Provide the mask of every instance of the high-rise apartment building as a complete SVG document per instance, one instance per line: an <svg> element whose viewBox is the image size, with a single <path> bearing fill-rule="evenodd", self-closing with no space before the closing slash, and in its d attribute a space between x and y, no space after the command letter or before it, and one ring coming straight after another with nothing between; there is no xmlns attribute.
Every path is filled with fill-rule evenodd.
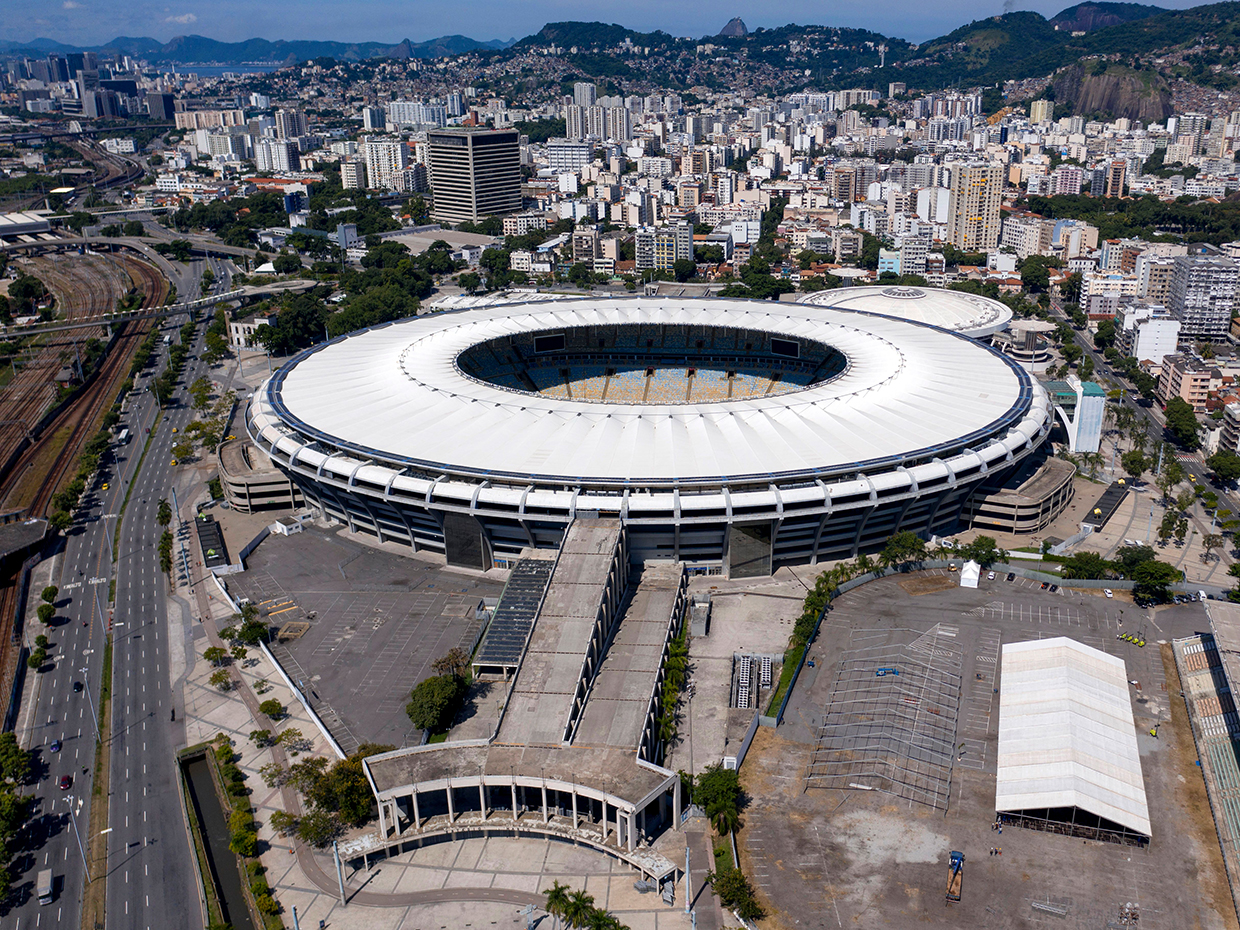
<svg viewBox="0 0 1240 930"><path fill-rule="evenodd" d="M1105 197L1122 197L1124 190L1127 162L1121 159L1111 161L1106 167L1105 184Z"/></svg>
<svg viewBox="0 0 1240 930"><path fill-rule="evenodd" d="M564 111L566 126L566 138L570 141L580 141L584 139L587 133L586 122L586 108L575 105L567 105Z"/></svg>
<svg viewBox="0 0 1240 930"><path fill-rule="evenodd" d="M1042 123L1049 122L1053 119L1054 101L1045 99L1033 100L1030 106L1030 121L1034 123Z"/></svg>
<svg viewBox="0 0 1240 930"><path fill-rule="evenodd" d="M958 249L969 252L990 251L997 247L1001 224L1000 209L1004 169L999 164L974 164L970 165L953 165L951 173L951 187L948 230L948 241Z"/></svg>
<svg viewBox="0 0 1240 930"><path fill-rule="evenodd" d="M257 141L254 147L255 166L259 172L295 172L300 170L300 157L297 145L290 141L264 138Z"/></svg>
<svg viewBox="0 0 1240 930"><path fill-rule="evenodd" d="M343 189L367 189L367 183L366 162L362 159L355 156L342 159L340 163L341 185Z"/></svg>
<svg viewBox="0 0 1240 930"><path fill-rule="evenodd" d="M408 167L408 150L404 143L399 141L368 141L364 145L366 167L367 187L374 189L397 190L397 175Z"/></svg>
<svg viewBox="0 0 1240 930"><path fill-rule="evenodd" d="M1231 312L1235 303L1237 283L1240 278L1240 269L1233 260L1220 256L1195 255L1175 257L1168 302L1170 311L1181 323L1180 338L1203 339L1224 339L1231 324Z"/></svg>
<svg viewBox="0 0 1240 930"><path fill-rule="evenodd" d="M436 220L451 222L476 221L487 216L518 212L522 207L519 135L515 130L474 130L429 131L427 141L430 164L430 182L434 197L432 215Z"/></svg>
<svg viewBox="0 0 1240 930"><path fill-rule="evenodd" d="M307 135L308 131L306 116L299 111L280 109L275 113L275 126L278 139L292 139Z"/></svg>
<svg viewBox="0 0 1240 930"><path fill-rule="evenodd" d="M582 107L589 107L595 105L597 100L597 94L596 85L591 82L576 82L573 89L574 105Z"/></svg>
<svg viewBox="0 0 1240 930"><path fill-rule="evenodd" d="M671 270L677 260L693 258L693 228L685 222L674 226L658 227L643 227L635 233L635 255L637 270L654 269Z"/></svg>
<svg viewBox="0 0 1240 930"><path fill-rule="evenodd" d="M376 131L383 132L386 128L386 123L387 115L385 110L380 107L365 107L362 111L364 129L368 131Z"/></svg>

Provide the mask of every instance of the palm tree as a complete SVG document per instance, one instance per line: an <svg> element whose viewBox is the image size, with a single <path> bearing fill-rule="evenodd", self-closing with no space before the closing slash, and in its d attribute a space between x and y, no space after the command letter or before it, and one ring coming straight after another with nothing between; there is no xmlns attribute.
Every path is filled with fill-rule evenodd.
<svg viewBox="0 0 1240 930"><path fill-rule="evenodd" d="M741 826L738 810L733 806L729 805L717 809L712 816L712 823L721 837L727 837Z"/></svg>
<svg viewBox="0 0 1240 930"><path fill-rule="evenodd" d="M873 561L866 553L859 553L856 558L855 562L855 566L859 574L863 574L871 571L873 567Z"/></svg>
<svg viewBox="0 0 1240 930"><path fill-rule="evenodd" d="M577 890L568 895L568 899L565 906L564 914L567 924L572 927L585 928L591 913L594 909L594 897L583 890Z"/></svg>
<svg viewBox="0 0 1240 930"><path fill-rule="evenodd" d="M546 901L544 909L554 918L557 929L561 919L564 916L569 899L568 894L569 886L555 881L552 887L545 892Z"/></svg>

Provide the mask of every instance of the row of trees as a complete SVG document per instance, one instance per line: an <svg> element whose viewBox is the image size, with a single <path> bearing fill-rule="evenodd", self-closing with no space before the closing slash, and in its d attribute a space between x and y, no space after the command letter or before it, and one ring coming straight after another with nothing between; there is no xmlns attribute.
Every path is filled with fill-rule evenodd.
<svg viewBox="0 0 1240 930"><path fill-rule="evenodd" d="M450 728L468 692L468 677L471 655L461 647L455 647L445 655L432 663L432 670L435 674L418 683L412 690L406 712L415 727L435 733L445 732Z"/></svg>
<svg viewBox="0 0 1240 930"><path fill-rule="evenodd" d="M571 891L568 885L555 881L550 889L546 889L544 909L554 919L556 929L561 926L583 930L629 930L616 917L605 910L596 906L594 897L583 890Z"/></svg>
<svg viewBox="0 0 1240 930"><path fill-rule="evenodd" d="M33 773L33 755L21 748L12 732L0 733L0 900L7 898L11 891L14 878L13 861L19 848L19 835L23 826L29 819L34 807L35 796L21 793L20 789L30 781Z"/></svg>
<svg viewBox="0 0 1240 930"><path fill-rule="evenodd" d="M1061 574L1065 579L1102 580L1115 578L1131 580L1135 583L1134 592L1159 603L1169 599L1168 586L1182 580L1183 574L1177 567L1157 560L1155 550L1143 544L1118 548L1115 559L1109 560L1095 552L1078 552L1064 560L1061 566Z"/></svg>

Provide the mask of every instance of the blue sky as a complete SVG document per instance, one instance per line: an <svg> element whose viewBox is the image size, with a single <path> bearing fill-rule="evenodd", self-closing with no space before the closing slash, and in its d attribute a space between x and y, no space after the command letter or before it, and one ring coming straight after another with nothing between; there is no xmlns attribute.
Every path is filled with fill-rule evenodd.
<svg viewBox="0 0 1240 930"><path fill-rule="evenodd" d="M149 36L165 41L176 35L198 34L230 42L250 38L397 42L404 38L416 41L457 33L481 40L519 38L537 31L545 22L571 20L616 22L633 29L699 37L717 32L732 15L740 15L750 28L812 23L865 28L917 42L936 37L968 21L1004 11L1004 0L941 0L931 3L902 0L872 0L866 4L828 5L818 0L771 0L730 9L700 0L629 0L621 4L589 0L335 0L39 0L1 0L0 39L21 41L41 36L81 46L99 44L120 35ZM1032 9L1048 17L1073 4L1070 0L1046 3L1006 2L1010 9ZM1164 0L1156 5L1180 9L1198 5L1190 0Z"/></svg>

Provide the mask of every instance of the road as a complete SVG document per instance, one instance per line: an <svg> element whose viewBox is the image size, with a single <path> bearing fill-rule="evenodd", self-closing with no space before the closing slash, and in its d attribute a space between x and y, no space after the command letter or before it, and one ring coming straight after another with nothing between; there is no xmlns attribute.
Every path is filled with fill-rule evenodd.
<svg viewBox="0 0 1240 930"><path fill-rule="evenodd" d="M175 780L175 750L184 743L183 722L170 720L173 699L168 642L170 632L185 638L188 622L179 614L169 626L167 584L158 566L156 507L171 488L170 449L180 429L193 418L185 387L206 369L192 358L138 472L144 441L157 412L152 394L134 396L122 421L134 438L106 459L84 497L59 562L57 622L49 634L51 659L38 678L33 706L19 710L29 718L38 779L33 792L40 801L31 832L33 849L17 859L22 902L7 914L6 928L79 928L89 818L96 745L96 715L109 613L109 580L115 576L112 731L107 875L90 877L108 882L108 928L198 927L197 888ZM51 867L55 876L55 901L41 908L33 896L36 872ZM179 290L196 290L203 263L196 262L176 281ZM121 525L117 550L111 549L118 516L131 480L134 485ZM227 268L213 260L219 288L228 286ZM179 321L170 321L164 329L175 338ZM67 775L72 785L62 792L57 785ZM74 681L83 681L84 691L74 692ZM58 739L60 752L50 752Z"/></svg>

